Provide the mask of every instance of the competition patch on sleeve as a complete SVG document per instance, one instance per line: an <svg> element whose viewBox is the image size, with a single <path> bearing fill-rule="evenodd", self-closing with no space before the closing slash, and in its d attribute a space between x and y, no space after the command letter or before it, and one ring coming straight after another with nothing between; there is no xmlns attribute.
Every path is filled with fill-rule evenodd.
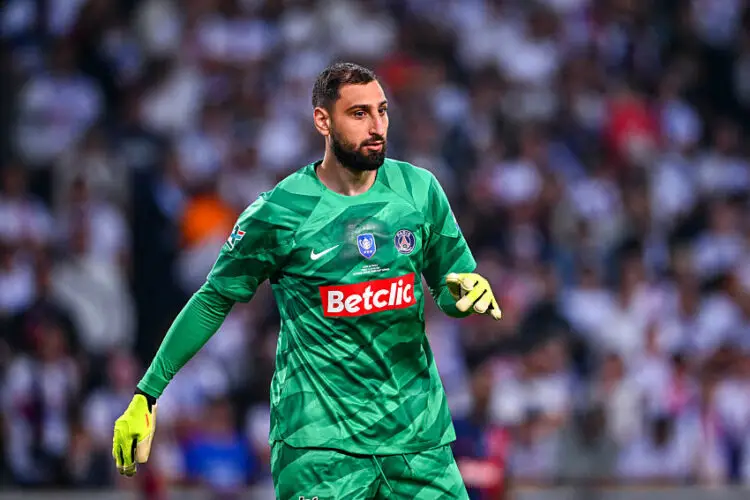
<svg viewBox="0 0 750 500"><path fill-rule="evenodd" d="M455 224L455 226L459 233L461 233L462 232L456 217L455 216L455 215L452 210L451 213L451 217L452 217Z"/></svg>
<svg viewBox="0 0 750 500"><path fill-rule="evenodd" d="M245 232L240 229L239 225L235 225L232 232L227 239L227 243L231 251L235 246L244 236Z"/></svg>

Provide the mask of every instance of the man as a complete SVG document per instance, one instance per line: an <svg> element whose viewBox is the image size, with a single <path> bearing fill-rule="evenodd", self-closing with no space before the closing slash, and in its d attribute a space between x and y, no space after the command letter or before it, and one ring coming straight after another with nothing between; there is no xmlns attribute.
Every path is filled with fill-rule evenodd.
<svg viewBox="0 0 750 500"><path fill-rule="evenodd" d="M425 335L423 275L439 307L450 316L463 317L474 312L500 319L501 313L487 281L473 272L476 264L454 218L444 192L431 172L386 157L389 105L375 75L367 68L340 62L322 71L313 88L314 125L327 142L323 160L303 167L253 202L240 216L205 283L176 318L126 412L114 425L113 455L120 472L129 476L149 457L157 399L176 372L207 342L236 301L250 301L261 282L269 279L281 314L281 328L271 392L271 466L277 499L374 499L386 496L428 498L468 498L449 445L455 437L444 391Z"/></svg>

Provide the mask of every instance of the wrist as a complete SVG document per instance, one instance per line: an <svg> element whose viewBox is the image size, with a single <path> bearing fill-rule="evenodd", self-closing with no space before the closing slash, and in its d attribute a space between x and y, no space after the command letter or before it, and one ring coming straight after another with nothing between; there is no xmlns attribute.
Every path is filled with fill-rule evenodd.
<svg viewBox="0 0 750 500"><path fill-rule="evenodd" d="M152 411L152 407L156 404L157 398L143 391L139 388L136 388L135 393L135 395L142 395L146 398L148 405L148 409L150 413Z"/></svg>

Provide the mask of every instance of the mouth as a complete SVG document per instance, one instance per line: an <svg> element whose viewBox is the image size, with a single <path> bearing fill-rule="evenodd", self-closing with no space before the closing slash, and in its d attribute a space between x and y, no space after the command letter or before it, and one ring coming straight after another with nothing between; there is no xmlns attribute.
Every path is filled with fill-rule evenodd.
<svg viewBox="0 0 750 500"><path fill-rule="evenodd" d="M365 148L370 149L376 150L380 150L384 147L384 142L380 142L370 143L365 145Z"/></svg>

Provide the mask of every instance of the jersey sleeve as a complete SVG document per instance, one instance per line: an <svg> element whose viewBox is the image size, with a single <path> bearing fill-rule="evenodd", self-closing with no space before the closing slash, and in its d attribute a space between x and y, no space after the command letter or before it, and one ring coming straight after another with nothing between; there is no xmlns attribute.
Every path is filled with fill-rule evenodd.
<svg viewBox="0 0 750 500"><path fill-rule="evenodd" d="M289 247L285 233L279 222L282 218L278 216L273 203L262 195L240 215L231 233L224 244L207 278L207 282L221 294L237 302L246 302L252 299L260 285L278 270L281 262Z"/></svg>
<svg viewBox="0 0 750 500"><path fill-rule="evenodd" d="M177 372L200 350L217 331L229 313L235 302L216 292L207 282L191 298L175 319L162 342L146 373L138 385L138 389L155 398L160 397L164 390Z"/></svg>
<svg viewBox="0 0 750 500"><path fill-rule="evenodd" d="M468 273L474 271L476 267L475 260L453 214L450 204L444 191L435 177L431 175L431 181L427 198L427 206L425 212L429 229L428 241L425 247L425 268L423 273L432 294L437 300L444 288L446 275L452 272Z"/></svg>

